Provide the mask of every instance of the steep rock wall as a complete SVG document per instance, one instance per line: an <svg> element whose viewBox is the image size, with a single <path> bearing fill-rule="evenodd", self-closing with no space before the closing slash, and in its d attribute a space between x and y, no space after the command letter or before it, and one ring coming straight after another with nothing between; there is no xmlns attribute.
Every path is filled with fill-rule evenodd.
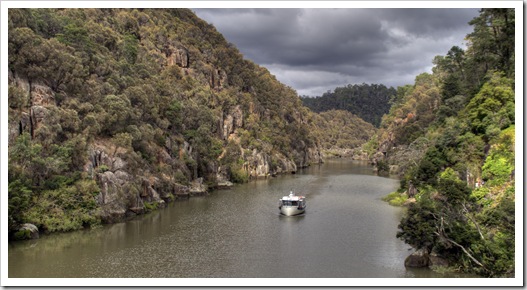
<svg viewBox="0 0 527 290"><path fill-rule="evenodd" d="M29 24L39 20L23 11L14 11L10 15L27 15L27 22L13 17L9 27L10 37L9 80L9 146L26 139L44 161L58 160L56 168L28 182L27 187L42 192L68 186L59 182L96 181L100 191L94 196L104 221L113 222L162 206L170 200L204 194L211 188L231 185L234 180L232 173L240 168L250 179L294 172L303 167L322 162L316 139L310 133L308 122L310 112L303 107L295 91L282 84L264 68L244 59L242 54L216 31L214 27L197 18L190 10L122 9L92 10L85 14L87 21L76 22L75 30L61 26L86 11L70 9L51 9L45 11L50 18L57 20L58 30L44 32ZM21 172L24 177L34 175L35 168ZM60 181L47 187L41 185L55 178ZM16 156L21 169L26 159ZM82 38L67 34L82 31ZM228 152L232 158L222 159Z"/></svg>

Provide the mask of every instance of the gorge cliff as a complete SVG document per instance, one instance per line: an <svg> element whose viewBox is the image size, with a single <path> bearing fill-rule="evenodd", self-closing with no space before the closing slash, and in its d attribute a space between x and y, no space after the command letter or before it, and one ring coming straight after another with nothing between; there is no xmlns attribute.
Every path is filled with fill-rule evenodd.
<svg viewBox="0 0 527 290"><path fill-rule="evenodd" d="M249 61L211 25L196 17L192 11L185 9L9 9L9 221L10 233L23 223L32 223L45 232L74 230L104 222L119 221L158 207L177 198L206 193L209 189L255 178L294 172L301 168L322 162L319 142L312 132L312 112L305 108L294 90L280 83L268 70Z"/></svg>

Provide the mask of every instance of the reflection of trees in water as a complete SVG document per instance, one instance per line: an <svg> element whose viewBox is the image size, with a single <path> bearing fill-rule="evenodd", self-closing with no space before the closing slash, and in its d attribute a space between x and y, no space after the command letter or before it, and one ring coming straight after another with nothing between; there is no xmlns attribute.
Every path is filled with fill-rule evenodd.
<svg viewBox="0 0 527 290"><path fill-rule="evenodd" d="M121 249L124 244L132 244L139 239L150 236L154 232L155 225L159 223L160 216L159 212L155 212L126 222L102 226L97 228L63 233L56 233L48 235L42 235L40 239L16 242L10 243L9 251L19 251L27 255L41 256L46 255L53 255L66 249L74 247L84 251L92 249L101 252Z"/></svg>

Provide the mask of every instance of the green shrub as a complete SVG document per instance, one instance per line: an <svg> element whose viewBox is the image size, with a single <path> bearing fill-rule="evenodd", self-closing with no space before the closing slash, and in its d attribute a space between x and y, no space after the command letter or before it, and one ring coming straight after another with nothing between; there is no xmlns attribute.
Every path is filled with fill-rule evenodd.
<svg viewBox="0 0 527 290"><path fill-rule="evenodd" d="M98 171L101 173L105 173L103 172L109 171L109 167L107 165L103 164L99 166L98 169Z"/></svg>
<svg viewBox="0 0 527 290"><path fill-rule="evenodd" d="M101 223L97 204L95 200L95 193L100 191L95 181L82 179L69 186L63 186L57 189L47 190L41 193L38 197L34 197L33 201L34 205L24 213L23 220L32 223L48 232L67 231L82 229L82 228L95 226Z"/></svg>
<svg viewBox="0 0 527 290"><path fill-rule="evenodd" d="M14 238L16 240L23 240L30 239L31 237L31 233L29 229L24 229L26 230L21 230L15 233Z"/></svg>
<svg viewBox="0 0 527 290"><path fill-rule="evenodd" d="M490 185L500 185L509 179L510 175L514 168L514 166L510 160L504 156L500 156L500 152L495 151L490 154L487 158L485 163L482 168L482 177L488 181Z"/></svg>
<svg viewBox="0 0 527 290"><path fill-rule="evenodd" d="M241 165L237 164L231 166L231 181L235 183L245 183L249 181L249 177L248 173L244 170L243 169Z"/></svg>
<svg viewBox="0 0 527 290"><path fill-rule="evenodd" d="M158 203L154 201L155 202L144 202L145 210L146 212L150 212L157 209L158 207Z"/></svg>
<svg viewBox="0 0 527 290"><path fill-rule="evenodd" d="M475 199L476 202L481 205L486 206L490 205L492 202L492 200L488 198L486 198L490 191L487 187L481 187L473 190L470 196Z"/></svg>
<svg viewBox="0 0 527 290"><path fill-rule="evenodd" d="M383 197L382 200L388 202L390 205L395 206L402 206L408 199L408 195L405 193L393 192Z"/></svg>
<svg viewBox="0 0 527 290"><path fill-rule="evenodd" d="M377 168L379 173L389 173L389 166L387 162L383 160L379 160L377 163Z"/></svg>
<svg viewBox="0 0 527 290"><path fill-rule="evenodd" d="M175 182L185 185L189 183L188 181L188 177L180 170L178 170L174 175Z"/></svg>

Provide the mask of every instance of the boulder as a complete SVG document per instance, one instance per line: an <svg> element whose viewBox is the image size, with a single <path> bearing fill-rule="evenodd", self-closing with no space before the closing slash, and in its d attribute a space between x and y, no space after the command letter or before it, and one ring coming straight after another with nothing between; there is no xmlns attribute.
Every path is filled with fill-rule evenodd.
<svg viewBox="0 0 527 290"><path fill-rule="evenodd" d="M129 174L120 170L114 173L109 171L95 175L101 187L101 191L97 197L98 202L102 209L101 217L105 222L110 223L121 221L126 217L128 197L128 193L131 183L130 184L131 179Z"/></svg>
<svg viewBox="0 0 527 290"><path fill-rule="evenodd" d="M429 265L429 255L428 250L427 250L423 248L416 251L409 256L405 259L405 267L417 268L428 267Z"/></svg>
<svg viewBox="0 0 527 290"><path fill-rule="evenodd" d="M188 187L183 185L179 184L176 183L174 186L174 194L176 198L176 199L187 198L189 197L190 192Z"/></svg>
<svg viewBox="0 0 527 290"><path fill-rule="evenodd" d="M24 223L26 224L21 225L20 229L18 230L17 234L19 237L19 239L38 239L39 237L39 231L37 227L33 224L29 223Z"/></svg>
<svg viewBox="0 0 527 290"><path fill-rule="evenodd" d="M219 165L216 171L216 185L219 189L223 189L232 187L234 185L232 182L231 183L227 177L227 173L224 167L220 166Z"/></svg>
<svg viewBox="0 0 527 290"><path fill-rule="evenodd" d="M225 189L230 188L235 185L231 182L227 180L223 180L225 181L221 181L217 183L217 187L220 189Z"/></svg>
<svg viewBox="0 0 527 290"><path fill-rule="evenodd" d="M208 189L206 184L203 183L203 178L201 177L192 181L191 186L189 192L191 196L194 196L205 195L208 193Z"/></svg>
<svg viewBox="0 0 527 290"><path fill-rule="evenodd" d="M429 266L432 267L448 267L449 265L448 261L444 258L438 255L437 253L433 252L429 254Z"/></svg>

